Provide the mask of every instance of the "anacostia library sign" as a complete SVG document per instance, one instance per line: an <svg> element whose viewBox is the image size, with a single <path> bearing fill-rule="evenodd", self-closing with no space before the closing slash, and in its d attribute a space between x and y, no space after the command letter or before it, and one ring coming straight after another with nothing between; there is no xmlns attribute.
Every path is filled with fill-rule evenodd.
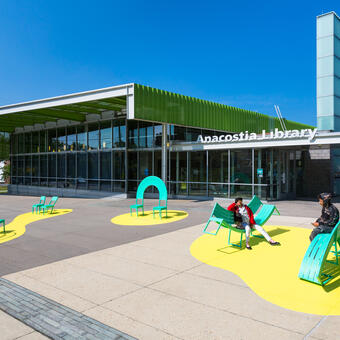
<svg viewBox="0 0 340 340"><path fill-rule="evenodd" d="M257 140L269 140L278 139L301 138L308 138L309 141L313 140L316 134L317 128L313 129L289 130L281 131L276 128L274 131L266 132L266 130L262 130L262 134L250 133L247 131L234 134L229 134L217 136L205 136L199 135L196 142L199 143L209 143L232 142L244 141Z"/></svg>

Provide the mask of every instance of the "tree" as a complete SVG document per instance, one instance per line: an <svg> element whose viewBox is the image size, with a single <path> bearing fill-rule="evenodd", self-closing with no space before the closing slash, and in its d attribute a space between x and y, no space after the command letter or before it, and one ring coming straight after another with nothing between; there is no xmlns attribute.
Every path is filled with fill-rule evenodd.
<svg viewBox="0 0 340 340"><path fill-rule="evenodd" d="M9 180L10 176L10 163L7 163L3 166L2 171L2 177L1 179L6 182Z"/></svg>

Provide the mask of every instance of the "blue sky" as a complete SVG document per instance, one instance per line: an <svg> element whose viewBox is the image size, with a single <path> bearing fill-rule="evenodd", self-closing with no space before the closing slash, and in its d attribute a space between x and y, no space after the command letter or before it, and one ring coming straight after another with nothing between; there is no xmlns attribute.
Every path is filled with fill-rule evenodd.
<svg viewBox="0 0 340 340"><path fill-rule="evenodd" d="M274 104L279 105L284 118L316 125L316 16L333 10L340 14L340 1L287 1L283 2L261 1L123 1L93 1L1 0L0 8L0 106L13 103L99 88L130 82L135 82L183 94L274 115Z"/></svg>

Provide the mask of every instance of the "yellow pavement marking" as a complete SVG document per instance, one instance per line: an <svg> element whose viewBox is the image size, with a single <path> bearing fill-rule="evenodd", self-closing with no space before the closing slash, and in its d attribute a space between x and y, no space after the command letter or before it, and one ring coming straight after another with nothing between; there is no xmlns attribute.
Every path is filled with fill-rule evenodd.
<svg viewBox="0 0 340 340"><path fill-rule="evenodd" d="M263 239L251 237L250 242L253 250L241 249L227 245L228 231L222 227L216 236L204 234L193 242L190 249L191 254L203 263L230 271L239 276L257 295L270 302L279 306L299 312L323 315L340 315L340 265L335 267L338 275L324 287L298 278L299 269L306 250L309 245L309 235L312 230L294 227L270 226L264 227L275 240L280 242L282 246L271 246ZM235 243L240 240L240 234L232 232L231 241Z"/></svg>
<svg viewBox="0 0 340 340"><path fill-rule="evenodd" d="M155 214L155 218L153 218L153 211L145 211L143 216L142 210L139 212L137 217L135 212L132 213L132 216L130 216L130 213L119 215L111 219L112 224L125 225L155 225L169 223L181 220L187 217L188 213L184 211L168 210L166 218L164 210L162 213L162 218L161 220L157 211Z"/></svg>
<svg viewBox="0 0 340 340"><path fill-rule="evenodd" d="M66 214L72 212L72 209L55 209L52 214L46 213L45 215L41 214L32 214L31 212L20 215L14 218L14 220L5 226L5 234L3 231L2 224L0 224L0 243L4 243L19 237L23 235L26 231L26 226L31 223L34 222Z"/></svg>

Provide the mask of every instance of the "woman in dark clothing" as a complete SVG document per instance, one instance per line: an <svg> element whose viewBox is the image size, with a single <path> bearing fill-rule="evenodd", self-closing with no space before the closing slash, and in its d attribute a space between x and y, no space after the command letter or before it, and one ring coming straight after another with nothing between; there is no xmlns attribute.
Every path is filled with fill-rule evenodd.
<svg viewBox="0 0 340 340"><path fill-rule="evenodd" d="M310 235L310 242L315 238L315 236L321 233L331 233L334 227L337 223L339 219L339 212L337 208L331 203L331 193L322 193L318 195L319 203L322 207L322 212L321 217L311 224L315 227Z"/></svg>

